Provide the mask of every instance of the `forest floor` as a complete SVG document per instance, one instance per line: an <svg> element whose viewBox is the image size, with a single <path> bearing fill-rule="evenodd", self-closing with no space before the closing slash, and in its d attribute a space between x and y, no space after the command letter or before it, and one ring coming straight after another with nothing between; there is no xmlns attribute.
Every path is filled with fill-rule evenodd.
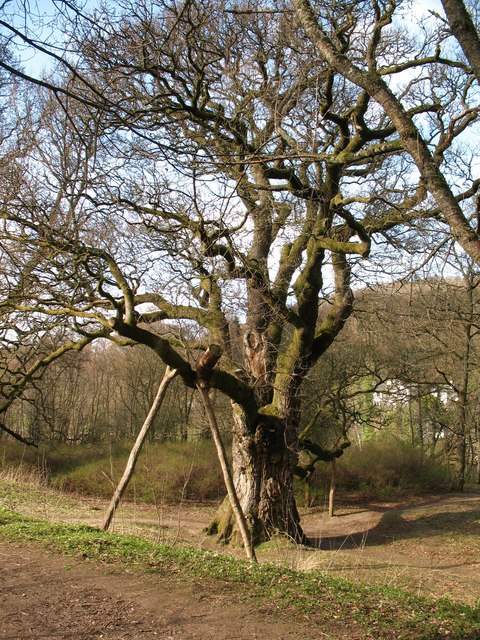
<svg viewBox="0 0 480 640"><path fill-rule="evenodd" d="M364 638L355 628L333 630L320 627L300 614L288 610L280 611L270 603L257 606L240 602L242 595L226 585L171 576L167 579L144 575L51 554L32 545L13 544L1 547L0 559L0 638L65 640L69 638L144 639L157 638L176 640L261 638L265 640L325 638ZM432 496L389 504L383 503L363 505L341 501L334 519L319 509L306 510L301 517L304 528L314 547L298 547L281 540L268 542L257 549L260 562L281 562L298 570L318 569L365 583L382 584L406 589L417 594L435 598L445 595L455 601L473 605L480 603L480 492L476 487L463 494ZM219 547L202 532L216 507L184 504L176 507L162 505L155 508L128 503L119 510L115 522L116 533L132 533L160 542L181 543L188 542L202 548L219 551ZM32 487L27 494L6 483L0 488L0 506L28 515L54 521L80 522L95 525L100 523L106 504L100 501L79 499ZM239 555L240 550L228 550Z"/></svg>

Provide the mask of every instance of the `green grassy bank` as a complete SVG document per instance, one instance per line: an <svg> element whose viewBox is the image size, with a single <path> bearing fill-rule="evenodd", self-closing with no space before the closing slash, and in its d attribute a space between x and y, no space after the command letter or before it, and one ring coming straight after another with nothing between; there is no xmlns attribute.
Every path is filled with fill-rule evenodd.
<svg viewBox="0 0 480 640"><path fill-rule="evenodd" d="M53 523L20 516L8 510L0 509L0 539L3 544L11 542L41 544L55 552L136 569L141 572L175 575L176 579L198 577L210 582L208 588L219 589L232 588L232 598L239 597L235 585L242 584L241 597L252 603L275 603L280 609L311 617L317 626L325 622L325 629L331 628L332 620L337 625L354 626L362 630L362 638L410 640L433 640L444 638L455 640L474 640L480 638L480 608L455 604L445 599L434 601L412 595L397 589L368 587L316 572L305 573L267 564L252 565L228 556L184 547L158 545L134 537L109 534L90 527Z"/></svg>
<svg viewBox="0 0 480 640"><path fill-rule="evenodd" d="M0 445L0 472L11 472L17 477L33 474L51 486L69 492L109 499L123 471L131 446L131 442L103 443L92 445L40 445L38 449L23 446L10 440L4 440ZM209 439L185 442L146 443L137 465L135 474L127 491L126 499L153 504L165 503L176 504L182 500L208 502L221 500L225 494L224 484L213 444ZM394 440L369 442L360 450L352 448L338 461L338 491L351 493L364 500L391 499L449 488L448 471L436 461L422 455L419 449ZM319 463L314 474L309 480L309 504L323 504L328 493L330 478L330 464ZM299 481L296 485L298 503L304 504L306 492L304 483Z"/></svg>

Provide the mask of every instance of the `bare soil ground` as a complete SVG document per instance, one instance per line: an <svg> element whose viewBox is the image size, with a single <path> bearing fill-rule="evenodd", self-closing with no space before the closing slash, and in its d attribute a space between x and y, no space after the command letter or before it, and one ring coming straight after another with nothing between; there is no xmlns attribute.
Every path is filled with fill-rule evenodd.
<svg viewBox="0 0 480 640"><path fill-rule="evenodd" d="M271 606L254 605L242 594L226 583L185 581L184 577L141 576L90 563L53 556L32 547L12 545L0 549L0 638L66 640L70 638L142 639L205 640L255 640L346 638L353 640L364 636L354 628L325 628L293 611L281 611ZM323 510L310 510L303 514L302 524L314 547L300 548L282 541L273 541L262 546L258 553L260 561L282 562L301 570L319 569L362 581L403 587L419 594L436 597L443 595L468 604L480 604L480 489L471 489L468 493L407 500L396 504L343 504L331 520ZM204 548L220 548L202 533L216 507L187 506L155 508L128 504L121 508L115 522L115 531L133 533L163 542L190 542ZM28 495L4 488L0 496L0 505L26 514L53 520L76 521L96 525L100 523L106 505L98 501L76 499L34 489Z"/></svg>
<svg viewBox="0 0 480 640"><path fill-rule="evenodd" d="M72 564L71 559L51 555L32 546L17 547L9 545L0 552L0 639L5 640L68 640L88 640L99 638L107 640L220 640L287 640L325 637L320 629L314 630L298 617L293 620L277 612L245 605L238 596L229 592L225 585L178 582L175 577L141 576L113 570L85 562ZM347 637L339 630L338 638Z"/></svg>

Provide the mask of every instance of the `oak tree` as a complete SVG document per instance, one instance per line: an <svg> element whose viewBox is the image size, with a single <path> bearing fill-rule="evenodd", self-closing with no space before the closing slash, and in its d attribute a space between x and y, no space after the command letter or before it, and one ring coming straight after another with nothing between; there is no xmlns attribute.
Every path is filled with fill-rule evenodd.
<svg viewBox="0 0 480 640"><path fill-rule="evenodd" d="M143 344L153 350L192 389L210 387L232 401L232 451L235 488L256 543L279 531L301 541L303 537L292 486L300 446L298 436L302 423L303 381L331 344L353 310L352 276L369 257L373 238L422 217L440 215L426 198L430 183L411 169L409 136L377 106L378 92L350 81L348 52L367 61L372 69L400 58L416 59L412 42L384 32L390 16L373 7L364 20L374 20L366 42L360 43L355 13L346 8L342 16L328 15L331 41L348 63L344 69L333 56L318 56L319 40L308 24L309 41L289 4L232 7L229 2L146 2L142 0L85 10L64 2L62 42L42 43L3 20L10 38L54 55L58 75L30 78L39 88L37 131L26 155L15 160L20 172L18 187L2 205L2 240L5 256L22 255L21 286L8 287L1 300L2 309L18 316L17 328L29 317L63 325L75 346L102 337L124 344ZM402 116L433 121L438 130L449 120L437 143L437 157L442 158L477 114L468 108L458 119L451 115L457 103L440 108L435 96L418 91L402 109ZM236 535L235 521L227 501L210 526L225 541ZM449 79L468 101L470 86L455 76ZM8 72L28 76L10 63L0 62ZM169 324L169 333L158 332L158 322ZM301 2L295 3L304 24ZM205 353L213 355L198 368ZM241 331L241 350L234 338ZM459 235L469 235L461 223ZM452 195L457 218L458 199Z"/></svg>

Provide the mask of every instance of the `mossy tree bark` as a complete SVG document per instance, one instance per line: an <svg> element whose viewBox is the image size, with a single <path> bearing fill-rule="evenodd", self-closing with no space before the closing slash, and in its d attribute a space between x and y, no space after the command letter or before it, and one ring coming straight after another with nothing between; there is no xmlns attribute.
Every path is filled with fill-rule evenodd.
<svg viewBox="0 0 480 640"><path fill-rule="evenodd" d="M323 252L313 247L311 261L296 282L299 301L299 316L302 320L282 346L267 338L272 325L268 321L272 314L259 305L251 307L250 319L257 324L255 329L247 328L244 335L244 350L245 368L250 387L253 391L254 407L249 410L239 402L233 402L232 455L235 488L256 544L278 533L286 535L298 543L304 539L294 495L293 480L298 461L299 445L298 434L301 418L301 383L310 367L329 346L342 327L352 310L352 294L350 288L350 270L344 255L333 255L333 264L336 289L329 311L318 324L318 291L323 284L317 273L318 266L323 260ZM234 540L238 535L231 510L225 502L209 526L209 532L225 542Z"/></svg>
<svg viewBox="0 0 480 640"><path fill-rule="evenodd" d="M286 424L261 415L255 426L249 425L243 413L238 407L234 407L234 423L232 449L233 473L236 492L250 528L254 545L266 540L278 532L288 536L297 543L303 541L303 533L293 491L293 474L297 459L295 437ZM226 499L208 527L209 534L216 534L219 540L226 542L237 541L239 535L233 513Z"/></svg>

